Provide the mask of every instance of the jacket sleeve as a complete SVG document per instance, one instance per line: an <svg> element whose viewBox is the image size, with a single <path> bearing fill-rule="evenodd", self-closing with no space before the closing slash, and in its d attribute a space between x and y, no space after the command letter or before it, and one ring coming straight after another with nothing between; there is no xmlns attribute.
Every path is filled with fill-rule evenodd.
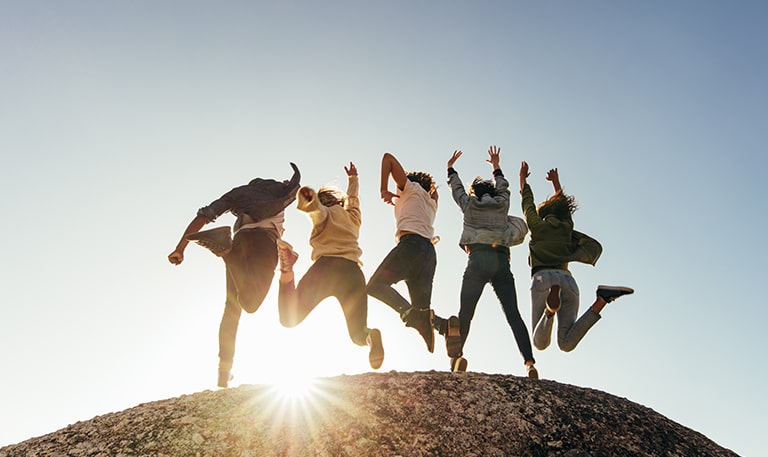
<svg viewBox="0 0 768 457"><path fill-rule="evenodd" d="M310 217L315 225L322 223L327 216L327 208L320 203L315 190L305 186L299 189L296 194L296 198L298 199L297 208L302 211L306 212ZM310 191L311 198L308 199L303 195L302 190L306 190Z"/></svg>
<svg viewBox="0 0 768 457"><path fill-rule="evenodd" d="M358 226L362 223L359 194L359 178L356 176L349 176L348 180L347 195L348 198L347 202L346 211L352 219Z"/></svg>
<svg viewBox="0 0 768 457"><path fill-rule="evenodd" d="M452 195L454 200L463 212L464 212L469 204L469 198L461 181L457 172L454 171L452 172L449 171L448 179L448 183L452 191Z"/></svg>
<svg viewBox="0 0 768 457"><path fill-rule="evenodd" d="M531 231L537 226L544 222L543 221L537 212L532 191L529 184L526 183L521 191L522 203L522 210L528 226Z"/></svg>
<svg viewBox="0 0 768 457"><path fill-rule="evenodd" d="M496 192L497 194L495 198L498 201L510 200L511 191L510 193L509 189L509 183L507 179L500 173L494 173L494 177L496 185Z"/></svg>

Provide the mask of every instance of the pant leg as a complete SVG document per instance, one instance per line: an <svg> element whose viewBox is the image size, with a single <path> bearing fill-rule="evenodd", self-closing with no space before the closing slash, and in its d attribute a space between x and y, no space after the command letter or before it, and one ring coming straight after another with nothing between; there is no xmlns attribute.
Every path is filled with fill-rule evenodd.
<svg viewBox="0 0 768 457"><path fill-rule="evenodd" d="M497 252L495 254L498 260L496 273L491 279L492 286L499 300L508 323L513 333L520 353L524 361L535 361L533 356L531 342L527 328L520 314L518 306L514 277L510 270L509 259L508 254Z"/></svg>
<svg viewBox="0 0 768 457"><path fill-rule="evenodd" d="M477 304L482 294L484 288L491 276L491 272L488 267L488 254L484 251L479 251L469 255L467 267L464 272L460 294L460 308L459 312L460 330L462 349L468 336L473 318L475 313Z"/></svg>
<svg viewBox="0 0 768 457"><path fill-rule="evenodd" d="M281 282L279 287L278 304L279 317L282 325L290 328L300 324L315 307L324 299L331 296L334 291L334 275L327 261L328 257L320 257L308 270L295 287L293 281L286 283Z"/></svg>
<svg viewBox="0 0 768 457"><path fill-rule="evenodd" d="M545 312L546 306L546 301L552 286L557 285L561 286L562 279L560 275L569 274L565 271L555 270L542 270L533 275L531 285L531 295L532 317L533 334L532 336L533 344L537 349L542 350L546 349L551 343L551 336L554 323L554 317L547 316Z"/></svg>
<svg viewBox="0 0 768 457"><path fill-rule="evenodd" d="M412 250L417 252L409 260L410 267L407 269L410 273L405 279L408 288L412 306L416 309L430 309L434 276L436 269L436 251L431 241L419 236L412 235L406 242L413 245Z"/></svg>
<svg viewBox="0 0 768 457"><path fill-rule="evenodd" d="M334 270L334 296L338 299L345 317L348 333L353 343L360 346L367 345L368 328L367 323L367 311L368 311L366 286L364 274L357 263L343 258L332 258L335 266Z"/></svg>
<svg viewBox="0 0 768 457"><path fill-rule="evenodd" d="M579 311L579 290L576 282L570 274L561 287L561 306L560 310L557 314L558 326L558 345L562 351L568 352L573 351L581 340L591 328L600 319L600 315L591 310L591 307L585 311L582 316L576 319Z"/></svg>
<svg viewBox="0 0 768 457"><path fill-rule="evenodd" d="M234 358L237 332L242 311L237 298L237 290L229 271L227 271L226 280L226 284L227 296L225 302L225 309L220 323L219 332L219 368L226 370L231 370Z"/></svg>
<svg viewBox="0 0 768 457"><path fill-rule="evenodd" d="M267 232L260 230L244 230L235 235L232 250L224 258L226 270L226 295L225 308L219 327L219 350L220 368L230 370L233 364L239 322L243 309L251 314L259 308L269 290L277 263L277 250L275 241L271 238Z"/></svg>
<svg viewBox="0 0 768 457"><path fill-rule="evenodd" d="M367 294L386 304L403 316L405 312L411 309L411 305L392 285L406 278L410 273L411 264L410 260L415 254L411 246L401 241L396 247L391 250L370 278L367 285Z"/></svg>
<svg viewBox="0 0 768 457"><path fill-rule="evenodd" d="M253 229L239 231L235 236L231 252L223 257L229 274L232 279L237 292L238 301L243 310L249 313L253 313L260 307L270 288L278 261L276 242L266 231Z"/></svg>

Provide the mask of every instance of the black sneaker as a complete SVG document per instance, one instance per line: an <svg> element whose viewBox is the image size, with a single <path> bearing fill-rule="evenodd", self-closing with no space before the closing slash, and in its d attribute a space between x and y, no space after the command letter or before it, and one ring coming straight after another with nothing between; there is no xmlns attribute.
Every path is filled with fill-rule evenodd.
<svg viewBox="0 0 768 457"><path fill-rule="evenodd" d="M369 362L372 369L379 369L383 363L384 355L381 333L378 329L373 328L369 330L369 333L367 337L367 343L370 348L369 355Z"/></svg>
<svg viewBox="0 0 768 457"><path fill-rule="evenodd" d="M609 303L624 295L635 293L633 289L628 287L614 286L599 285L596 292L597 296L602 298L608 303Z"/></svg>
<svg viewBox="0 0 768 457"><path fill-rule="evenodd" d="M451 372L466 372L468 364L467 358L459 357L451 358Z"/></svg>
<svg viewBox="0 0 768 457"><path fill-rule="evenodd" d="M229 226L223 226L209 230L188 234L185 238L190 241L194 241L201 246L207 248L214 254L221 257L227 254L231 251L232 245L231 230Z"/></svg>
<svg viewBox="0 0 768 457"><path fill-rule="evenodd" d="M434 353L434 332L433 327L434 311L430 309L418 309L412 308L406 316L406 327L410 327L416 329L420 334L424 340L430 353Z"/></svg>
<svg viewBox="0 0 768 457"><path fill-rule="evenodd" d="M447 322L447 330L445 336L447 355L452 358L456 358L462 355L462 347L460 332L460 322L458 316L451 316Z"/></svg>

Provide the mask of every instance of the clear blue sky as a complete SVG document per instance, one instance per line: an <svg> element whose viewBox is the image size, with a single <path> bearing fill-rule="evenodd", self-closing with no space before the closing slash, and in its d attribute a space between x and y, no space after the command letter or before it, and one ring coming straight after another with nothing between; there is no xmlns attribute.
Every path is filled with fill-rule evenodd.
<svg viewBox="0 0 768 457"><path fill-rule="evenodd" d="M634 286L636 294L608 306L602 319L573 353L552 349L535 353L542 378L598 389L641 403L745 456L761 455L767 398L762 392L767 369L762 332L768 313L761 285L766 273L765 146L768 142L768 8L764 2L643 1L366 2L34 1L0 1L0 213L0 297L4 314L0 321L0 445L14 443L136 404L215 388L218 321L223 310L224 272L220 260L191 244L183 265L174 268L166 258L198 208L254 177L289 178L289 160L301 166L305 185L345 184L344 165L353 160L361 172L363 270L368 277L395 243L392 210L378 199L378 167L382 152L392 151L408 169L432 172L442 186L436 228L440 238L433 307L442 315L456 312L465 256L457 246L462 219L445 186L445 164L455 148L465 151L457 166L463 181L490 174L485 152L492 143L502 147L502 168L515 184L520 160L529 161L537 201L552 193L544 172L558 166L564 186L582 205L574 217L578 228L601 240L605 250L597 267L573 265L585 309L599 283ZM349 342L338 305L329 299L297 329L281 329L277 319L274 288L260 311L242 318L235 371L236 383L259 384L297 373L330 376L368 371L366 352ZM490 286L481 299L465 351L470 370L523 376L522 362ZM441 339L434 355L383 303L370 299L369 325L381 328L387 353L382 371L447 370ZM302 255L296 272L308 268L310 221L293 206L287 210L286 237ZM521 313L530 327L530 304L526 246L511 251Z"/></svg>

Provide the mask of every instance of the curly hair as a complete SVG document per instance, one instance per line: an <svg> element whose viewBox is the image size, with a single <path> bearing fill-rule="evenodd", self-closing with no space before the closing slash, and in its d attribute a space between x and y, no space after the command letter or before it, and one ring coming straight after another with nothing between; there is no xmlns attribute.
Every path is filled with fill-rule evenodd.
<svg viewBox="0 0 768 457"><path fill-rule="evenodd" d="M574 197L566 194L559 190L552 196L538 206L537 210L540 217L544 218L547 216L552 215L560 219L568 217L574 213L578 209L578 205Z"/></svg>
<svg viewBox="0 0 768 457"><path fill-rule="evenodd" d="M408 180L419 183L424 190L431 194L435 189L434 181L432 175L424 172L407 172L406 176Z"/></svg>
<svg viewBox="0 0 768 457"><path fill-rule="evenodd" d="M331 207L335 205L340 205L345 208L349 197L342 191L337 188L331 186L327 186L318 190L317 196L321 204L327 207Z"/></svg>

